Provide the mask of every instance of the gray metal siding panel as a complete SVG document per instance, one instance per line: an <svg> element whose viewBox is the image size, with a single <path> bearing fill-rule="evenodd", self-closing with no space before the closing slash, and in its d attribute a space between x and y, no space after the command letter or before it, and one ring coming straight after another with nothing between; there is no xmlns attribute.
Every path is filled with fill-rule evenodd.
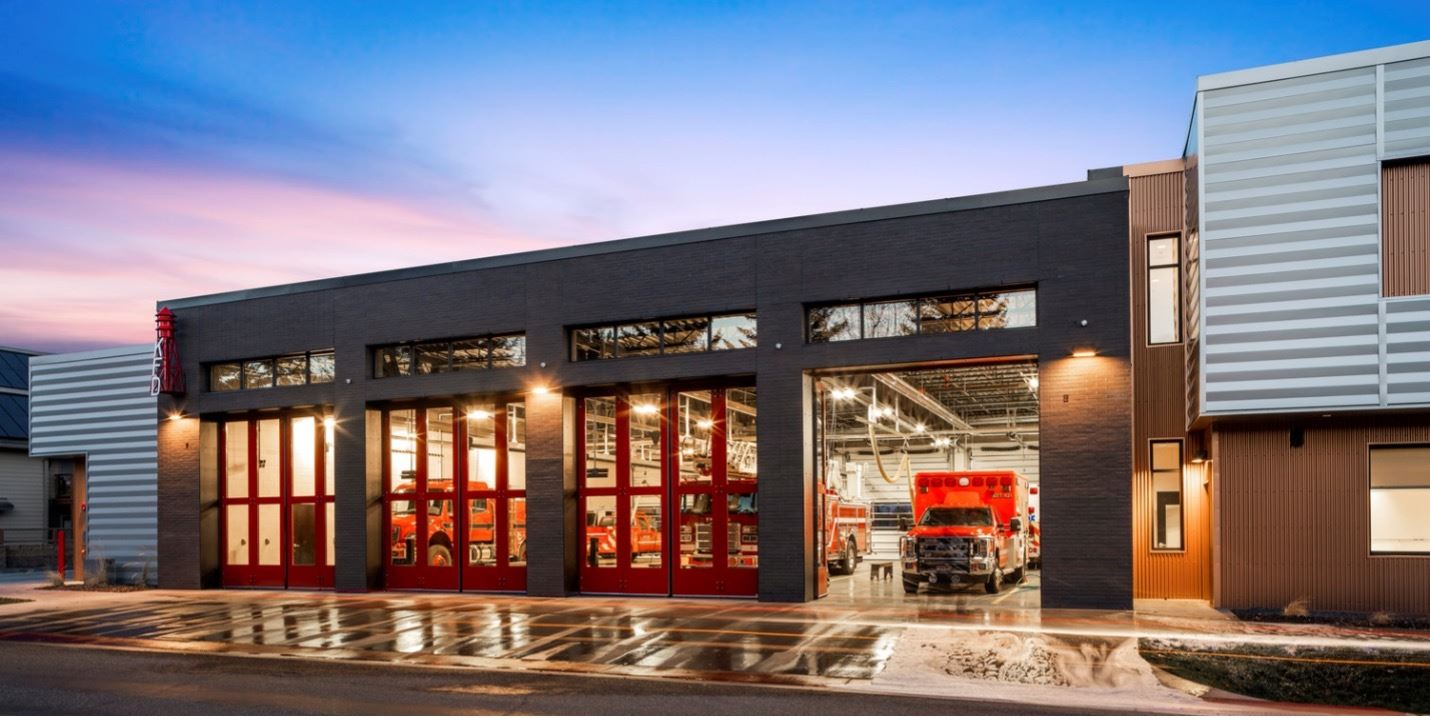
<svg viewBox="0 0 1430 721"><path fill-rule="evenodd" d="M1430 298L1421 297L1385 301L1386 317L1387 401L1392 405L1430 405Z"/></svg>
<svg viewBox="0 0 1430 721"><path fill-rule="evenodd" d="M1362 68L1204 92L1202 167L1204 175L1201 248L1204 296L1202 341L1207 355L1202 374L1207 414L1375 404L1379 401L1378 314L1379 263L1376 69Z"/></svg>
<svg viewBox="0 0 1430 721"><path fill-rule="evenodd" d="M1383 150L1385 157L1407 157L1430 154L1430 59L1422 59L1384 65Z"/></svg>
<svg viewBox="0 0 1430 721"><path fill-rule="evenodd" d="M148 346L131 346L107 352L53 355L34 358L31 364L31 454L37 456L86 456L88 509L85 541L89 559L112 559L132 577L148 571L152 580L157 572L156 544L157 528L157 400L148 394L151 350Z"/></svg>

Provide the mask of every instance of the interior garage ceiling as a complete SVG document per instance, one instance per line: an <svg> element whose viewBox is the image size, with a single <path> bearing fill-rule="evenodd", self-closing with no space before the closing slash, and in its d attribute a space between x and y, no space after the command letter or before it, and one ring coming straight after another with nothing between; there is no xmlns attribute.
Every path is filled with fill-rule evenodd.
<svg viewBox="0 0 1430 721"><path fill-rule="evenodd" d="M857 373L823 378L822 387L833 412L825 416L834 439L857 443L862 435L867 446L868 425L873 422L879 440L900 439L914 446L930 444L937 438L945 437L963 444L1037 446L1039 415L1037 365L1032 361L993 364L944 366ZM834 394L837 389L853 396Z"/></svg>

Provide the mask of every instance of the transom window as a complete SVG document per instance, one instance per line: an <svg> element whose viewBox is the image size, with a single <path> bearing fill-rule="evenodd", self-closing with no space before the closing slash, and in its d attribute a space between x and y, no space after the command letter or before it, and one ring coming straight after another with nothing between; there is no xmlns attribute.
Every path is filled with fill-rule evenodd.
<svg viewBox="0 0 1430 721"><path fill-rule="evenodd" d="M323 350L239 361L228 361L208 364L209 391L219 392L327 383L332 382L334 377L334 353L330 350Z"/></svg>
<svg viewBox="0 0 1430 721"><path fill-rule="evenodd" d="M572 360L578 361L649 356L674 355L757 347L757 316L752 312L719 315L693 316L575 328L571 330Z"/></svg>
<svg viewBox="0 0 1430 721"><path fill-rule="evenodd" d="M910 298L812 306L807 313L808 341L813 343L945 333L1002 328L1032 327L1036 325L1036 292L1033 288L1008 291L935 295Z"/></svg>
<svg viewBox="0 0 1430 721"><path fill-rule="evenodd" d="M374 347L373 352L373 376L379 378L526 366L526 343L524 334L506 334L447 340L412 342Z"/></svg>

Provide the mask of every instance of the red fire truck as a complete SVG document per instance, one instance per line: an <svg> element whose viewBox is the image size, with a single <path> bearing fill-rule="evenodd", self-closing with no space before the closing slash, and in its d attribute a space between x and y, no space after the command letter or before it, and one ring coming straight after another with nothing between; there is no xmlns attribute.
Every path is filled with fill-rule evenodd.
<svg viewBox="0 0 1430 721"><path fill-rule="evenodd" d="M834 491L823 489L824 515L825 557L831 572L846 575L853 573L862 557L870 548L870 507L866 504L847 501Z"/></svg>
<svg viewBox="0 0 1430 721"><path fill-rule="evenodd" d="M456 531L453 499L428 499L428 566L451 566L454 562L454 548ZM471 498L468 530L469 562L475 565L483 560L491 561L483 555L495 553L496 501L489 498ZM392 500L391 523L391 554L394 559L412 559L415 554L418 519L416 501L404 499ZM510 541L514 546L509 551L511 561L526 561L526 523L525 500L512 505L513 515L507 520L514 530ZM395 487L394 492L411 492L414 487L411 483Z"/></svg>
<svg viewBox="0 0 1430 721"><path fill-rule="evenodd" d="M1001 592L1005 580L1015 584L1024 580L1028 563L1027 520L1024 514L1028 504L1027 480L1010 470L981 470L977 471L922 472L915 475L913 505L916 524L901 540L900 551L903 584L906 592L917 592L922 581L936 586L981 583L989 594Z"/></svg>

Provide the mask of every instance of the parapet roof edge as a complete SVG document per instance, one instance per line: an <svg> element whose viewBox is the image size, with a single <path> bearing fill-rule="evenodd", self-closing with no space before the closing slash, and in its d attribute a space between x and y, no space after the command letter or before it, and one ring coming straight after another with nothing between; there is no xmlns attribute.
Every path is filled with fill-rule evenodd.
<svg viewBox="0 0 1430 721"><path fill-rule="evenodd" d="M643 236L389 270L161 301L155 305L176 310L225 303L479 270L673 246L761 234L784 232L940 213L1045 201L1108 193L1127 189L1126 177L1115 177L949 198L824 213Z"/></svg>
<svg viewBox="0 0 1430 721"><path fill-rule="evenodd" d="M139 354L151 354L153 350L153 344L136 344L131 345L103 348L93 350L46 354L32 357L30 361L31 367L50 365L79 361Z"/></svg>
<svg viewBox="0 0 1430 721"><path fill-rule="evenodd" d="M1197 91L1213 90L1383 64L1430 57L1430 40L1428 40L1281 63L1201 76L1197 80Z"/></svg>

